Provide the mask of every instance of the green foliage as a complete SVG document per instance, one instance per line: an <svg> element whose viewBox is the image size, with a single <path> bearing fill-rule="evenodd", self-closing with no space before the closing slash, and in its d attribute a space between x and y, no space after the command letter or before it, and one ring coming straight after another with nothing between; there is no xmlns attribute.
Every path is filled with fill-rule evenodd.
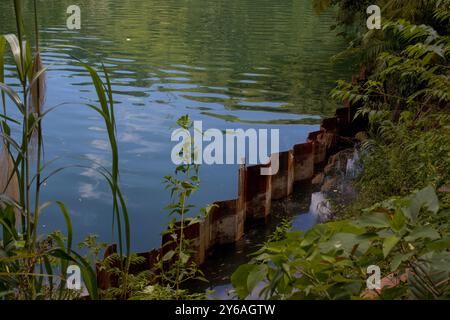
<svg viewBox="0 0 450 320"><path fill-rule="evenodd" d="M292 226L292 220L289 218L284 218L276 228L274 232L269 236L268 241L269 242L271 242L281 240L285 238L288 231L291 230Z"/></svg>
<svg viewBox="0 0 450 320"><path fill-rule="evenodd" d="M147 286L142 290L136 292L130 300L173 300L177 299L182 300L205 300L205 293L192 293L187 290L179 289L181 290L175 290L170 286L163 286L157 284L153 285Z"/></svg>
<svg viewBox="0 0 450 320"><path fill-rule="evenodd" d="M193 280L207 281L195 262L194 259L195 252L192 248L192 244L195 239L187 239L184 234L184 229L199 221L200 218L209 212L210 207L202 208L196 217L186 218L194 208L194 205L188 203L188 199L193 193L199 189L200 182L199 175L199 165L189 161L196 158L196 150L191 150L191 141L186 141L187 145L182 148L179 155L180 159L184 159L183 163L177 166L174 175L164 177L164 183L170 192L172 201L165 209L168 210L171 220L168 225L168 230L164 233L171 239L162 245L169 248L165 254L158 262L159 268L161 272L159 276L160 289L165 290L156 290L154 286L147 290L147 292L158 292L159 294L168 290L173 290L175 299L180 299L187 294L181 287L184 283ZM178 119L177 124L181 130L188 130L192 128L192 122L187 115Z"/></svg>
<svg viewBox="0 0 450 320"><path fill-rule="evenodd" d="M440 207L438 198L432 187L427 187L409 196L403 198L395 197L376 204L365 210L361 218L318 224L306 233L295 231L287 233L285 239L268 243L258 251L256 256L250 264L240 266L232 276L232 282L240 299L247 297L260 284L264 284L259 296L272 299L359 299L366 290L367 266L378 265L381 269L384 276L394 273L407 276L407 281L399 283L394 289L385 287L378 295L379 299L407 298L405 299L450 298L450 253L446 250L450 245L449 230L450 209Z"/></svg>
<svg viewBox="0 0 450 320"><path fill-rule="evenodd" d="M261 297L273 299L361 299L371 292L366 291L367 267L375 265L380 267L384 276L400 275L402 279L393 287L385 287L374 295L381 299L432 299L450 297L450 278L449 197L447 192L439 200L434 190L450 183L450 149L449 116L450 88L449 72L450 44L448 19L449 1L412 1L407 3L395 0L377 1L383 9L383 30L365 32L365 2L316 0L314 5L320 11L332 6L338 6L337 20L340 26L355 27L347 54L359 54L359 59L368 65L371 73L368 79L354 82L339 81L332 93L334 99L360 106L357 116L366 115L370 121L370 139L363 143L360 151L363 170L356 183L358 198L352 205L344 207L344 215L352 218L315 225L309 232L293 231L281 237L277 234L257 252L251 263L240 266L232 276L232 282L239 298L245 298L256 291Z"/></svg>
<svg viewBox="0 0 450 320"><path fill-rule="evenodd" d="M407 20L412 24L419 26L428 26L441 34L450 34L450 25L447 20L450 15L450 2L447 0L438 0L412 1L406 2L402 0L357 1L341 0L315 0L314 4L319 13L329 7L337 7L337 26L334 27L340 26L344 31L338 34L346 36L349 43L348 49L334 57L340 59L350 56L356 57L358 61L366 63L370 67L372 63L381 52L388 51L395 51L399 49L399 43L383 30L367 30L366 25L367 16L366 11L369 5L377 4L382 10L382 22L383 28L390 23L399 19Z"/></svg>
<svg viewBox="0 0 450 320"><path fill-rule="evenodd" d="M339 209L342 217L350 218L316 226L306 233L290 231L283 240L270 242L263 247L251 264L241 266L232 277L237 294L242 298L250 294L257 284L265 284L260 293L263 297L277 299L361 299L365 294L366 268L370 265L380 265L384 275L402 275L408 281L401 281L393 288L384 287L377 295L382 299L406 298L410 299L449 298L449 223L449 195L444 193L439 201L433 190L449 185L450 179L450 135L449 131L450 75L449 71L450 45L448 17L450 6L448 1L415 1L406 3L395 0L379 1L384 21L382 30L364 31L360 8L346 1L317 1L319 9L338 5L338 24L349 26L359 25L360 29L353 36L349 49L341 55L356 54L368 66L371 73L368 79L355 82L339 81L331 96L341 102L349 102L360 107L357 116L368 115L370 139L361 144L360 152L363 171L355 182L359 198L351 204ZM411 196L406 195L421 188Z"/></svg>
<svg viewBox="0 0 450 320"><path fill-rule="evenodd" d="M449 70L450 52L450 37L440 35L434 28L424 25L415 25L405 20L399 20L395 22L385 22L382 29L383 38L395 43L390 50L377 54L372 72L367 80L355 82L338 81L338 85L332 92L332 97L339 101L347 101L360 107L356 116L368 116L370 139L362 145L361 159L364 170L356 183L359 194L356 202L346 208L346 213L357 214L360 209L394 195L402 196L431 184L437 188L450 183L449 168L450 163L450 134L449 130L450 76Z"/></svg>
<svg viewBox="0 0 450 320"><path fill-rule="evenodd" d="M1 134L2 154L1 161L2 175L0 179L0 223L2 227L2 239L0 243L0 296L7 299L24 299L73 298L76 294L65 291L65 271L69 263L75 263L80 266L85 285L92 298L97 298L96 278L91 266L80 256L72 250L72 226L69 213L63 203L57 202L58 210L64 217L67 229L67 235L65 239L59 233L46 236L38 236L39 219L50 204L40 202L40 189L45 179L40 179L43 168L42 159L42 131L41 122L48 112L43 112L42 105L45 94L45 69L42 65L37 30L34 36L36 45L33 49L30 44L32 37L27 35L22 15L22 1L16 0L14 4L17 28L17 35L9 34L0 37L1 75L0 89L2 93L3 113L1 119ZM20 91L16 91L4 82L4 55L7 42L15 65L20 86ZM19 112L19 119L13 119L7 116L6 97L10 99ZM18 138L12 135L11 125L17 125L22 127ZM38 18L35 5L35 26Z"/></svg>
<svg viewBox="0 0 450 320"><path fill-rule="evenodd" d="M435 30L427 26L417 26L403 20L395 22L390 22L384 25L383 32L396 42L398 50L381 52L376 56L376 67L368 80L356 83L349 83L345 81L338 81L338 85L332 92L332 97L337 100L363 104L360 113L367 113L372 110L395 110L395 115L398 119L398 113L405 109L413 110L418 113L431 108L435 110L448 108L450 97L450 81L449 72L450 50L450 37L438 35Z"/></svg>
<svg viewBox="0 0 450 320"><path fill-rule="evenodd" d="M85 260L89 262L91 265L95 265L98 260L99 262L99 256L101 252L107 248L107 243L99 243L98 240L98 236L96 235L88 235L82 242L78 244L78 248L81 249L87 249L88 253L84 256Z"/></svg>
<svg viewBox="0 0 450 320"><path fill-rule="evenodd" d="M43 111L43 104L45 93L45 70L40 59L39 36L37 20L37 6L34 0L34 39L27 35L22 13L22 1L14 0L17 26L17 35L10 34L0 37L0 87L2 94L3 113L1 117L1 139L2 143L0 187L0 224L3 230L0 245L0 294L3 298L26 299L58 299L73 298L77 295L65 290L67 266L72 262L80 267L86 289L93 300L98 298L96 275L90 263L72 249L72 225L69 212L63 203L56 202L59 211L64 217L67 228L67 236L57 233L47 236L38 235L39 219L51 203L40 203L40 188L51 176L66 168L58 168L46 176L41 178L47 163L43 163L43 142L41 121L53 108ZM127 209L119 184L119 163L115 129L114 108L110 80L104 67L105 83L93 68L84 65L91 75L101 106L88 105L99 113L105 121L112 152L112 170L101 166L97 171L108 181L113 197L113 216L117 221L120 256L122 260L121 269L125 275L124 296L127 288L126 280L130 261L130 229ZM6 43L9 45L16 68L21 91L16 91L4 82L4 50ZM7 116L5 97L8 97L19 112L21 118L13 119ZM16 139L11 133L11 125L18 125L22 127L20 139ZM35 43L34 51L30 44L33 39Z"/></svg>
<svg viewBox="0 0 450 320"><path fill-rule="evenodd" d="M356 211L388 197L395 195L403 196L408 194L415 189L419 189L431 184L437 188L444 186L450 182L450 152L449 148L450 144L450 114L430 113L416 119L414 114L409 111L403 111L399 120L395 125L389 118L389 113L383 116L379 113L371 115L375 127L369 140L363 143L360 151L363 173L356 178L355 185L358 192L358 201L354 204Z"/></svg>
<svg viewBox="0 0 450 320"><path fill-rule="evenodd" d="M128 299L135 296L139 292L145 289L148 284L154 281L155 277L150 270L142 271L136 274L132 274L125 270L122 265L124 261L122 256L116 253L114 253L97 264L98 270L101 271L107 271L110 276L117 280L117 286L114 286L102 291L101 296L102 299ZM128 259L130 267L144 263L146 258L140 257L135 254L131 254Z"/></svg>
<svg viewBox="0 0 450 320"><path fill-rule="evenodd" d="M133 260L131 257L131 234L128 210L125 200L120 187L119 178L119 156L116 135L116 127L114 109L114 100L110 81L108 73L104 65L102 65L104 80L102 80L96 70L88 65L81 63L89 73L93 82L99 100L100 106L89 104L85 105L97 112L102 118L105 124L107 130L111 151L112 168L110 170L101 165L97 170L105 179L108 183L113 199L113 229L116 222L117 235L119 244L119 251L120 267L122 274L121 280L122 298L126 298L128 294L128 271Z"/></svg>
<svg viewBox="0 0 450 320"><path fill-rule="evenodd" d="M313 5L317 13L320 13L331 7L336 7L338 11L336 17L338 25L349 26L357 25L360 30L365 28L365 21L367 18L366 9L371 5L378 5L382 10L382 16L387 20L402 18L406 19L416 24L422 24L435 25L444 28L449 26L444 24L449 17L450 5L450 0L430 0L412 1L406 2L402 0L355 1L351 0L314 0Z"/></svg>

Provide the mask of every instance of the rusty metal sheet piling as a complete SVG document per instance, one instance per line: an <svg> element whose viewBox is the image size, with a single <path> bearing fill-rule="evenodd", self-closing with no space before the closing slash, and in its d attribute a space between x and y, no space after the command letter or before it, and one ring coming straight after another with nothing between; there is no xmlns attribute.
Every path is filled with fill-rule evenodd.
<svg viewBox="0 0 450 320"><path fill-rule="evenodd" d="M211 245L216 245L224 244L233 243L241 238L243 234L243 221L239 221L239 217L237 213L237 198L232 200L222 201L214 203L216 206L210 210L211 220L210 218L211 224L210 232L211 234Z"/></svg>
<svg viewBox="0 0 450 320"><path fill-rule="evenodd" d="M324 130L320 130L320 131L311 132L308 136L308 142L312 142L313 144L314 164L319 164L324 162L326 157L326 148L325 144L323 144L321 139L322 135L326 132Z"/></svg>
<svg viewBox="0 0 450 320"><path fill-rule="evenodd" d="M215 245L233 243L240 239L244 234L244 229L246 214L246 169L244 165L240 165L239 171L238 188L238 199L220 201L213 203L213 206L208 215L205 217L202 235L203 241L207 250Z"/></svg>
<svg viewBox="0 0 450 320"><path fill-rule="evenodd" d="M367 128L367 118L359 118L353 120L358 108L347 101L343 104L347 107L337 109L334 117L323 119L319 131L309 133L306 143L296 144L291 151L279 152L279 171L274 175L261 175L261 168L269 168L271 164L249 166L241 165L239 169L238 194L237 199L228 200L215 202L213 207L203 220L194 222L187 219L182 233L186 239L191 240L191 249L196 253L192 260L201 265L205 260L206 253L212 246L237 242L244 234L245 221L266 218L270 213L272 200L282 199L292 194L294 183L302 183L311 181L315 172L316 164L324 163L330 155L342 148L341 143L357 133ZM130 273L137 273L143 270L151 270L157 274L159 270L155 270L156 263L168 252L177 246L176 240L169 233L163 235L161 248L146 252L136 254L145 259L144 262L130 269ZM117 285L118 278L100 269L97 263L97 279L99 288L104 289ZM105 252L105 258L117 252L117 246L114 244L109 246ZM177 222L178 229L176 229L177 239L179 239L181 232L179 228L181 224ZM172 261L164 262L164 268L169 267ZM360 78L364 77L366 70L361 70ZM271 156L272 161L276 154Z"/></svg>
<svg viewBox="0 0 450 320"><path fill-rule="evenodd" d="M251 219L260 219L265 218L269 215L271 207L271 182L272 180L270 175L261 175L261 168L268 168L270 164L265 165L255 165L246 167L245 173L246 173L245 183L246 189L245 201L246 209L246 220Z"/></svg>
<svg viewBox="0 0 450 320"><path fill-rule="evenodd" d="M236 206L236 213L238 216L238 234L240 234L239 240L243 236L246 217L247 208L246 204L247 190L247 178L246 169L245 165L241 164L239 168L238 179L238 196Z"/></svg>
<svg viewBox="0 0 450 320"><path fill-rule="evenodd" d="M294 162L293 149L288 151L282 152L277 154L273 154L272 157L278 155L279 163L279 168L278 172L274 175L272 175L271 198L274 200L285 198L292 194L293 190L294 178Z"/></svg>
<svg viewBox="0 0 450 320"><path fill-rule="evenodd" d="M304 182L309 180L313 178L314 172L314 159L313 146L313 142L309 142L305 143L299 144L293 146L294 160L294 182Z"/></svg>
<svg viewBox="0 0 450 320"><path fill-rule="evenodd" d="M321 126L321 130L323 130L330 133L336 133L338 128L338 118L336 117L332 117L330 118L326 118L322 120Z"/></svg>

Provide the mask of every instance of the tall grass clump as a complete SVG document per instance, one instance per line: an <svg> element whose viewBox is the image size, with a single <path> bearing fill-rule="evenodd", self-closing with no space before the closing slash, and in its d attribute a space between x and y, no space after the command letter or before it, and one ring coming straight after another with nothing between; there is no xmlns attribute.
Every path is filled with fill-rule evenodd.
<svg viewBox="0 0 450 320"><path fill-rule="evenodd" d="M59 168L45 175L46 162L43 156L43 134L42 121L53 108L44 109L46 88L45 75L46 70L43 66L40 47L37 3L33 1L33 13L34 35L28 34L25 26L23 12L23 1L13 0L16 23L16 34L0 35L0 81L2 112L0 116L1 125L0 190L0 225L2 229L0 245L0 299L67 299L79 297L81 293L66 289L66 269L72 263L80 267L84 285L91 299L99 298L96 275L92 265L72 248L73 232L70 213L62 202L55 201L58 211L63 215L66 225L66 233L54 232L48 235L40 235L38 229L40 217L52 202L41 203L41 187L49 178L65 168ZM97 170L106 180L110 187L113 200L113 226L117 231L117 237L119 244L120 269L125 275L123 288L127 287L127 278L130 261L130 227L127 208L119 184L119 161L113 98L110 80L105 68L103 67L105 81L101 79L96 70L82 63L91 76L99 101L99 105L89 104L87 105L101 115L106 127L111 148L111 169L102 166ZM5 82L5 55L9 46L20 88L15 90ZM15 107L15 112L8 110L9 106ZM12 134L17 128L20 134ZM126 297L125 290L120 296Z"/></svg>
<svg viewBox="0 0 450 320"><path fill-rule="evenodd" d="M2 229L0 244L0 299L69 299L78 298L84 293L66 289L67 267L74 264L80 267L85 287L90 299L136 299L205 298L204 294L190 294L181 288L182 284L193 279L203 279L203 275L192 260L194 253L190 248L191 242L183 237L183 229L195 220L185 218L192 206L187 204L187 199L198 187L198 166L184 165L177 167L176 174L182 173L186 175L185 179L167 176L165 182L177 198L168 208L173 216L177 212L181 221L177 223L174 218L170 223L168 232L174 236L181 233L180 239L174 241L175 248L161 259L160 273L152 275L150 270L136 274L129 273L131 265L142 263L141 258L131 253L131 234L129 216L125 198L120 187L119 153L116 135L116 125L113 92L107 70L102 63L101 72L74 57L89 74L95 89L97 101L85 105L102 117L107 133L111 151L111 168L96 163L95 169L108 183L112 197L112 238L118 242L118 252L101 261L96 260L104 246L98 245L92 236L82 243L80 247L87 247L93 256L83 257L73 249L73 231L70 213L63 202L55 201L56 206L66 222L66 232L57 231L47 235L39 234L38 226L43 213L53 203L40 201L42 185L52 176L69 167L85 168L84 164L58 168L49 173L45 170L47 163L43 156L44 143L42 121L54 108L45 108L46 81L40 46L37 3L33 1L33 14L34 35L28 34L24 21L22 0L12 0L14 7L17 33L0 36L0 87L2 110L0 117L1 124L0 185L0 225ZM5 82L5 57L9 47L19 83L18 91ZM117 286L106 290L98 290L96 271L105 270L117 279ZM177 123L187 130L191 122L186 116ZM171 260L170 267L166 269L168 260Z"/></svg>
<svg viewBox="0 0 450 320"><path fill-rule="evenodd" d="M0 37L0 82L2 110L1 119L1 157L0 224L2 228L2 240L0 244L0 296L4 298L24 299L65 298L73 297L73 293L65 290L65 271L70 263L80 266L86 288L92 298L97 298L97 291L95 274L91 266L78 254L72 250L72 223L67 209L63 203L57 202L58 211L64 216L67 232L63 238L56 232L44 237L38 234L39 219L50 204L40 202L40 189L46 178L41 178L44 166L42 148L43 144L42 127L42 120L51 109L44 111L45 89L45 69L42 63L39 42L37 1L33 1L35 31L33 48L31 44L32 36L26 32L23 15L23 1L13 0L17 34L8 34ZM4 74L7 45L11 52L20 86L18 92L6 84ZM8 98L16 109L16 113L7 111ZM20 128L18 135L13 134L12 126ZM15 118L13 114L20 114Z"/></svg>
<svg viewBox="0 0 450 320"><path fill-rule="evenodd" d="M360 152L363 170L356 179L358 196L350 205L345 204L335 221L316 225L307 232L295 231L286 232L282 237L268 242L254 256L251 262L240 266L231 278L237 296L243 300L254 292L267 299L395 299L414 300L450 298L450 210L450 174L450 89L450 0L403 1L397 0L377 1L383 10L382 30L365 30L365 9L371 2L365 1L335 0L315 0L314 4L319 11L332 6L338 9L337 22L342 27L356 29L345 55L357 55L368 76L353 82L340 80L332 93L332 98L358 106L357 116L364 115L369 119L368 139L363 142ZM381 288L373 291L367 287L369 271L368 266L379 266L382 275Z"/></svg>

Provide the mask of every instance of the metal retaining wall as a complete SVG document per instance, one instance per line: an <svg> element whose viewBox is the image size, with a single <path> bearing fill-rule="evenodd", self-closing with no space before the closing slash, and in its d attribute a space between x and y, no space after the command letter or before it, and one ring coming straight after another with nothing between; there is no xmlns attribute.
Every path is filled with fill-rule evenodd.
<svg viewBox="0 0 450 320"><path fill-rule="evenodd" d="M229 200L217 201L208 215L201 221L189 224L184 230L184 238L192 240L192 248L195 252L194 261L198 264L203 264L207 255L207 251L218 245L233 243L240 239L244 234L244 226L253 220L264 219L271 213L271 201L285 198L292 194L295 182L300 184L310 182L315 173L315 168L325 163L330 155L335 153L339 148L340 141L347 140L358 132L366 128L365 120L352 121L356 111L356 107L344 107L336 110L335 116L323 120L319 131L311 132L308 137L306 142L294 145L292 149L279 153L279 172L274 175L260 175L260 168L267 167L271 164L247 166L241 165L238 176L238 198ZM136 272L152 269L159 258L177 245L168 233L162 236L162 245L160 249L156 249L146 253L139 253L138 255L146 258L145 262L138 266L134 265L131 272ZM100 288L106 288L114 285L114 279L103 271L97 273ZM114 244L106 250L105 257L116 251Z"/></svg>

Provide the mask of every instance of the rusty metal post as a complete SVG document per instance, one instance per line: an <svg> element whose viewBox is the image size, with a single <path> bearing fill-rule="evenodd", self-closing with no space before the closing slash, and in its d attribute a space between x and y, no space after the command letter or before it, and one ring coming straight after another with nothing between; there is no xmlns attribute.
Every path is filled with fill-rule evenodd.
<svg viewBox="0 0 450 320"><path fill-rule="evenodd" d="M276 174L271 176L272 180L271 185L272 183L272 194L271 196L273 200L285 198L292 194L293 190L294 176L294 160L293 151L289 149L289 151L278 153L279 163L279 169ZM277 154L273 154L272 156L277 156Z"/></svg>
<svg viewBox="0 0 450 320"><path fill-rule="evenodd" d="M314 159L313 142L308 142L306 143L294 145L293 149L294 155L294 181L302 183L309 180L313 178L314 172Z"/></svg>
<svg viewBox="0 0 450 320"><path fill-rule="evenodd" d="M210 216L211 214L211 238L214 239L211 243L218 244L224 244L233 243L238 240L242 235L238 230L237 199L232 199L234 200L229 200L217 202L214 203L215 207L211 209Z"/></svg>
<svg viewBox="0 0 450 320"><path fill-rule="evenodd" d="M246 219L259 219L267 217L269 215L271 207L271 182L272 180L270 175L261 175L260 171L263 167L268 168L270 164L265 165L255 165L246 167L246 197Z"/></svg>
<svg viewBox="0 0 450 320"><path fill-rule="evenodd" d="M326 149L325 145L321 142L321 138L322 134L326 131L321 130L309 133L307 141L313 143L314 163L315 164L319 164L324 162L326 157Z"/></svg>

